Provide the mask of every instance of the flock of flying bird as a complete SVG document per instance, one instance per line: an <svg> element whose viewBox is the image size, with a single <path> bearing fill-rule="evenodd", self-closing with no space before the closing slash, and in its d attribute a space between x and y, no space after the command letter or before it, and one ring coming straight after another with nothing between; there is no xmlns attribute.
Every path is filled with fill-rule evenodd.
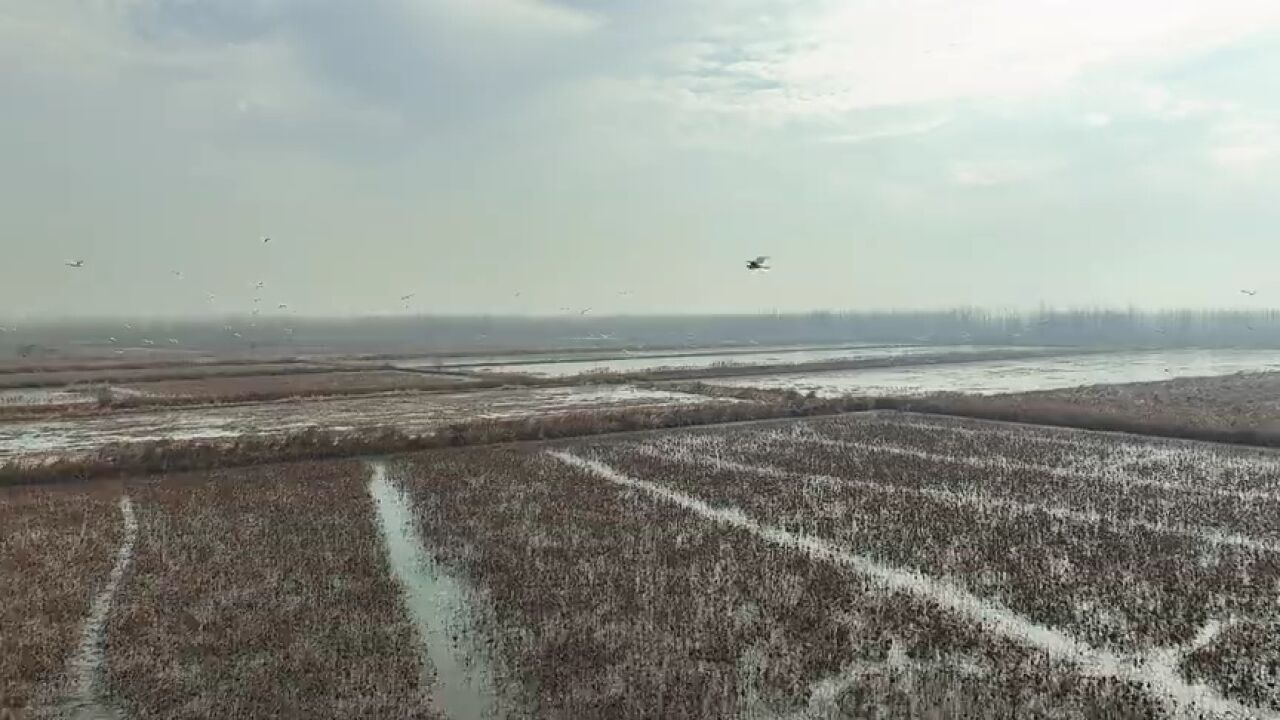
<svg viewBox="0 0 1280 720"><path fill-rule="evenodd" d="M746 268L751 271L767 271L771 269L767 263L769 256L759 256L746 261ZM236 339L243 339L243 334L230 325L224 325L222 329ZM64 263L68 268L79 269L85 268L85 260L68 260ZM409 293L399 297L404 309L408 309L410 301L415 297L417 293ZM257 306L261 301L261 297L253 297L254 307L250 314L255 317L261 315ZM155 346L156 342L149 338L144 338L140 341L146 346ZM579 315L586 317L593 309L588 307L578 310ZM174 277L180 280L184 278L182 271L175 269L172 273ZM120 342L119 338L113 336L106 339L110 343L117 346ZM265 286L264 281L256 281L254 290L262 290ZM181 345L180 340L168 337L167 342L172 345ZM277 309L286 311L289 307L287 303L278 303ZM206 293L207 300L212 303L216 298L216 294ZM630 296L632 291L624 290L617 293L621 296ZM283 332L289 336L293 336L293 329L286 327ZM262 239L262 244L269 244L272 239L268 236ZM572 312L574 308L560 307L561 312ZM135 326L131 323L125 323L125 329L133 330ZM607 339L613 336L603 335L591 339ZM517 291L513 294L517 298L521 296L521 292ZM124 350L117 349L115 354L123 354ZM255 327L257 323L250 321L250 327Z"/></svg>
<svg viewBox="0 0 1280 720"><path fill-rule="evenodd" d="M65 267L76 269L85 269L85 261L78 259L64 262ZM252 301L255 306L251 312L252 317L256 317L260 315L259 305L262 297L255 296ZM230 325L224 325L222 329L238 339L242 339L243 335ZM141 342L144 346L151 347L157 345L156 341L150 338L142 338ZM181 340L172 337L167 339L168 344L176 346L181 345ZM181 270L173 270L172 274L176 279L181 280L185 277ZM106 339L111 345L117 345L121 342L119 338L113 336ZM209 292L205 294L207 299L211 304L217 297L215 293ZM265 286L265 282L260 280L255 283L255 290L262 290ZM135 330L136 326L132 323L126 322L123 327L127 330ZM278 303L277 309L286 311L289 307L287 303ZM288 337L293 335L293 328L285 327L284 332ZM272 241L268 235L262 239L262 244L268 244ZM119 355L125 352L121 349L116 349L115 354ZM256 327L256 321L250 321L249 327Z"/></svg>

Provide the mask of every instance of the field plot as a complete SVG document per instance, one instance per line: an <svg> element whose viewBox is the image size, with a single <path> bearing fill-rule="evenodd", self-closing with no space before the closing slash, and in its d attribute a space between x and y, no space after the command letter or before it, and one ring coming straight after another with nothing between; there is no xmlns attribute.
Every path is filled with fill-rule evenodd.
<svg viewBox="0 0 1280 720"><path fill-rule="evenodd" d="M148 397L165 399L181 398L225 402L313 395L369 393L396 390L427 390L444 388L465 384L468 379L457 376L387 371L347 372L261 375L160 381L134 384L124 387Z"/></svg>
<svg viewBox="0 0 1280 720"><path fill-rule="evenodd" d="M60 706L74 693L87 677L77 672L75 661L83 643L82 636L96 597L108 582L124 531L119 485L101 484L83 488L15 489L0 492L0 588L4 588L0 618L0 709ZM91 655L93 644L86 645Z"/></svg>
<svg viewBox="0 0 1280 720"><path fill-rule="evenodd" d="M106 683L108 696L131 718L305 717L310 718L419 718L435 716L429 698L430 681L396 585L387 567L363 463L300 463L131 482L129 491L137 508L139 536L133 567L107 622Z"/></svg>
<svg viewBox="0 0 1280 720"><path fill-rule="evenodd" d="M865 415L646 434L554 444L551 449L478 449L430 453L391 463L389 474L415 497L423 540L446 567L466 578L484 598L502 667L543 717L864 717L1280 717L1280 455L1207 445L894 415Z"/></svg>
<svg viewBox="0 0 1280 720"><path fill-rule="evenodd" d="M1265 373L1242 373L1219 377L1183 378L1162 382L1101 385L965 400L969 407L1007 412L1011 418L1026 417L1049 423L1055 417L1068 417L1083 425L1116 420L1147 431L1181 428L1190 432L1228 433L1237 432L1275 440L1280 437L1280 372Z"/></svg>
<svg viewBox="0 0 1280 720"><path fill-rule="evenodd" d="M1170 350L1069 355L1054 357L1007 360L991 360L933 365L801 373L780 373L705 380L708 384L728 386L813 392L820 397L837 397L845 395L920 395L932 393L959 393L989 395L1059 389L1107 383L1140 383L1180 378L1219 376L1236 373L1280 370L1280 357L1275 352L1247 350Z"/></svg>
<svg viewBox="0 0 1280 720"><path fill-rule="evenodd" d="M134 367L18 372L0 373L0 388L66 387L80 385L123 384L127 383L177 379L188 379L321 372L332 369L323 365L299 363L268 363L256 364L234 363L221 364L211 363L193 363L191 364L154 367Z"/></svg>
<svg viewBox="0 0 1280 720"><path fill-rule="evenodd" d="M432 432L455 422L479 419L510 419L580 412L608 408L656 408L714 402L704 396L624 386L509 389L456 393L404 394L338 399L318 399L236 406L137 411L74 420L33 420L0 422L0 463L13 460L40 462L52 457L75 458L114 443L138 443L163 440L177 441L277 435L314 428L342 432L392 427L407 434Z"/></svg>
<svg viewBox="0 0 1280 720"><path fill-rule="evenodd" d="M0 390L0 409L38 407L86 405L93 404L96 400L94 393L89 391L73 391L58 389L38 388L28 389L8 389Z"/></svg>
<svg viewBox="0 0 1280 720"><path fill-rule="evenodd" d="M596 373L625 373L663 370L806 363L824 361L885 359L929 355L975 355L1004 350L1030 351L1037 348L980 347L976 346L881 346L877 347L851 347L834 349L816 348L793 348L746 352L666 354L652 354L632 357L627 356L571 361L526 361L504 364L482 365L470 368L480 373L525 374L537 377L566 377Z"/></svg>

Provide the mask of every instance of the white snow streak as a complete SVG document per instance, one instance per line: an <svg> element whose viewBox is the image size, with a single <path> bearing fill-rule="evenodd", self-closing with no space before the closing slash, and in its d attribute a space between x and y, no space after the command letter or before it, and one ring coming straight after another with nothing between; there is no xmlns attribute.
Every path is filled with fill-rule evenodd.
<svg viewBox="0 0 1280 720"><path fill-rule="evenodd" d="M782 479L798 479L838 486L854 487L874 492L889 494L901 493L926 497L948 503L975 507L983 510L996 509L1021 515L1041 513L1065 522L1095 525L1109 525L1129 529L1140 529L1158 533L1186 537L1216 545L1224 545L1280 554L1280 544L1213 528L1124 519L1094 512L972 494L965 494L941 489L914 487L791 471L766 465L752 465L706 456L691 454L678 460L729 470ZM640 446L640 453L663 459L669 459L655 448Z"/></svg>
<svg viewBox="0 0 1280 720"><path fill-rule="evenodd" d="M102 672L104 628L116 594L133 556L138 527L131 499L125 494L119 503L124 525L124 538L116 554L116 559L106 585L95 598L83 628L79 648L67 671L70 688L62 704L71 717L81 720L119 717L119 713L105 704L98 695Z"/></svg>
<svg viewBox="0 0 1280 720"><path fill-rule="evenodd" d="M1060 631L1033 622L995 601L978 598L953 582L932 578L915 571L886 565L821 539L762 524L750 518L737 508L715 507L702 500L641 479L630 477L599 461L587 459L562 451L548 451L548 455L619 485L639 490L684 508L704 518L746 531L772 544L804 553L810 557L846 567L893 591L925 599L982 627L986 632L1030 646L1052 657L1078 665L1085 675L1115 678L1142 685L1177 717L1280 718L1278 714L1262 709L1248 707L1222 696L1206 685L1187 683L1165 657L1138 657L1121 655L1092 647Z"/></svg>

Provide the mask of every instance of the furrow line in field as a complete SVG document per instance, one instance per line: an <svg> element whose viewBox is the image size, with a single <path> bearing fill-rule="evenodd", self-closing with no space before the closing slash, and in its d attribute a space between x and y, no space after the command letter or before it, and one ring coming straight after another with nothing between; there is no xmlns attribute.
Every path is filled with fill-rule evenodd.
<svg viewBox="0 0 1280 720"><path fill-rule="evenodd" d="M104 628L120 585L133 557L138 531L138 525L130 496L121 496L119 504L123 522L124 537L117 551L115 562L105 586L94 599L82 630L79 647L67 670L68 689L61 703L66 715L77 720L97 720L122 717L119 710L108 706L98 694L101 684L104 659Z"/></svg>
<svg viewBox="0 0 1280 720"><path fill-rule="evenodd" d="M1117 485L1152 487L1163 491L1224 497L1245 501L1257 500L1280 501L1280 493L1263 490L1240 490L1211 487L1195 487L1153 478L1140 477L1130 473L1112 472L1100 464L1099 471L1095 473L1073 468L1066 468L1027 462L1005 457L988 459L936 453L882 443L861 443L839 440L818 435L798 435L796 440L825 446L857 450L990 470L1019 470L1040 473L1053 477L1076 480L1088 480L1093 479Z"/></svg>
<svg viewBox="0 0 1280 720"><path fill-rule="evenodd" d="M1139 685L1163 703L1173 717L1280 718L1280 714L1262 708L1250 707L1224 697L1206 685L1186 682L1167 654L1140 656L1122 655L1092 647L1059 630L1040 625L992 600L977 597L952 581L927 576L916 571L887 565L816 537L792 532L759 522L734 507L716 507L698 498L621 472L599 461L552 449L547 455L623 487L634 489L683 508L704 519L745 531L770 544L804 553L808 557L846 567L891 591L922 598L981 627L986 632L1038 649L1050 657L1077 665L1086 676L1114 678Z"/></svg>
<svg viewBox="0 0 1280 720"><path fill-rule="evenodd" d="M840 487L854 487L872 492L910 494L959 505L966 505L984 510L995 509L1021 515L1043 514L1065 522L1095 525L1110 525L1131 529L1140 529L1163 534L1181 536L1215 545L1234 546L1256 551L1280 554L1280 544L1210 527L1189 526L1112 517L1095 512L956 492L948 490L912 487L894 484L791 471L772 466L741 463L713 457L691 455L674 459L655 448L642 446L639 451L643 454L660 459L682 462L782 479L810 481Z"/></svg>
<svg viewBox="0 0 1280 720"><path fill-rule="evenodd" d="M1002 456L992 459L945 454L885 443L858 442L835 439L812 430L792 431L785 437L789 442L803 443L847 450L910 458L925 461L997 471L1017 470L1038 473L1051 477L1073 480L1094 480L1125 487L1138 486L1155 488L1166 492L1223 497L1247 502L1260 500L1280 502L1280 492L1265 490L1241 490L1217 487L1194 486L1114 471L1100 463L1098 472L1033 463ZM722 440L713 436L692 436L680 439L678 446L710 447L722 444Z"/></svg>

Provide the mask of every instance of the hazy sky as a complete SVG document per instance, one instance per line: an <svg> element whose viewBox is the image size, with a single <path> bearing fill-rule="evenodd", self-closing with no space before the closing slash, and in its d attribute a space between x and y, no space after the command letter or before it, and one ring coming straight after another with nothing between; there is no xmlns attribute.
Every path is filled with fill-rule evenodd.
<svg viewBox="0 0 1280 720"><path fill-rule="evenodd" d="M1273 0L160 0L0 0L0 315L247 313L261 279L262 307L311 314L401 312L404 293L415 312L685 312L988 305L1274 305L1280 296L1280 3ZM749 274L742 261L759 253L774 256L772 274Z"/></svg>

